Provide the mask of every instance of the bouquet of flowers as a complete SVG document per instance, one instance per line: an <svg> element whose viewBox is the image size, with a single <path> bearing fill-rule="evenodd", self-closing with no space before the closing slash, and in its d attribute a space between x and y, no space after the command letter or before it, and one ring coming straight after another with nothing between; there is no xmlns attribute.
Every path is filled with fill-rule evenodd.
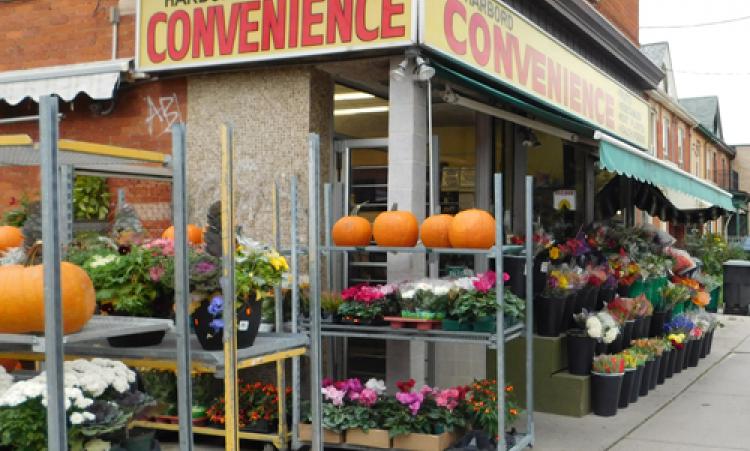
<svg viewBox="0 0 750 451"><path fill-rule="evenodd" d="M643 294L633 299L633 316L636 318L641 318L652 315L654 310L652 303L648 300L644 294Z"/></svg>
<svg viewBox="0 0 750 451"><path fill-rule="evenodd" d="M566 265L561 266L551 270L547 279L547 286L545 287L543 295L548 298L563 298L569 295L571 291L579 287L580 285L580 277L578 273Z"/></svg>
<svg viewBox="0 0 750 451"><path fill-rule="evenodd" d="M622 324L626 321L635 318L635 314L634 310L635 304L635 300L631 298L627 298L617 297L606 305L606 310L615 320L618 324Z"/></svg>
<svg viewBox="0 0 750 451"><path fill-rule="evenodd" d="M644 280L650 277L665 277L671 272L672 264L672 259L668 257L649 253L641 260L639 260L641 275Z"/></svg>
<svg viewBox="0 0 750 451"><path fill-rule="evenodd" d="M621 355L617 354L615 355L603 355L595 356L592 362L592 373L611 374L619 374L625 372L625 360Z"/></svg>
<svg viewBox="0 0 750 451"><path fill-rule="evenodd" d="M581 325L588 337L593 338L600 342L607 344L611 343L616 339L620 329L616 321L610 314L604 311L590 313L585 310L582 313L574 315L576 322Z"/></svg>
<svg viewBox="0 0 750 451"><path fill-rule="evenodd" d="M633 261L624 251L610 257L608 262L611 269L620 286L631 286L641 275L641 269L637 262Z"/></svg>
<svg viewBox="0 0 750 451"><path fill-rule="evenodd" d="M691 297L691 291L686 285L680 284L676 284L669 282L662 290L662 298L664 302L665 306L656 306L659 307L664 307L660 310L672 309L680 303L687 302Z"/></svg>
<svg viewBox="0 0 750 451"><path fill-rule="evenodd" d="M688 317L687 315L681 314L672 318L670 322L666 323L664 327L668 339L679 349L681 349L684 341L689 337L695 325Z"/></svg>

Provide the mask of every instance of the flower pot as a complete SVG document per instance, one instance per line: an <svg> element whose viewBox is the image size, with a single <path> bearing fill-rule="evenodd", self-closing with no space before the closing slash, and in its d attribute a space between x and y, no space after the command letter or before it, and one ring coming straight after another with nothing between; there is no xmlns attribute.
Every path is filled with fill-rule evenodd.
<svg viewBox="0 0 750 451"><path fill-rule="evenodd" d="M707 331L703 336L701 340L700 352L699 353L699 358L704 358L707 356L708 344L709 335Z"/></svg>
<svg viewBox="0 0 750 451"><path fill-rule="evenodd" d="M667 363L666 370L666 378L670 378L673 377L675 366L676 368L676 363L678 356L678 349L674 348L669 351L669 359Z"/></svg>
<svg viewBox="0 0 750 451"><path fill-rule="evenodd" d="M655 361L653 360L648 360L645 365L643 375L639 389L639 396L647 396L649 390L649 386L652 373L654 369L654 365Z"/></svg>
<svg viewBox="0 0 750 451"><path fill-rule="evenodd" d="M684 370L688 368L689 367L690 357L692 350L695 345L695 341L693 340L688 340L686 343L685 350L683 358L682 369Z"/></svg>
<svg viewBox="0 0 750 451"><path fill-rule="evenodd" d="M618 353L623 350L623 337L622 333L618 333L617 336L614 341L608 344L608 351L610 354L614 354Z"/></svg>
<svg viewBox="0 0 750 451"><path fill-rule="evenodd" d="M393 448L401 450L414 451L442 451L450 447L455 440L455 433L445 432L439 435L427 434L418 434L414 433L397 436L393 439Z"/></svg>
<svg viewBox="0 0 750 451"><path fill-rule="evenodd" d="M566 297L548 298L544 296L540 296L535 299L534 314L537 330L537 334L541 336L551 337L555 337L559 336L562 330L562 317L566 303Z"/></svg>
<svg viewBox="0 0 750 451"><path fill-rule="evenodd" d="M642 338L641 334L643 323L643 318L636 318L632 321L634 321L633 330L631 339L633 340L637 339Z"/></svg>
<svg viewBox="0 0 750 451"><path fill-rule="evenodd" d="M592 373L591 378L592 396L591 401L593 413L600 416L614 416L617 412L620 394L622 388L624 373L614 374Z"/></svg>
<svg viewBox="0 0 750 451"><path fill-rule="evenodd" d="M565 303L563 313L561 319L560 331L565 331L572 327L575 327L575 323L573 317L576 306L578 295L578 291L572 293L565 298Z"/></svg>
<svg viewBox="0 0 750 451"><path fill-rule="evenodd" d="M242 304L237 310L237 319L236 336L238 350L252 346L257 335L261 320L261 303L252 299ZM195 333L201 346L204 350L215 351L223 349L223 328L216 331L209 326L215 317L208 312L209 302L204 300L193 314L192 319Z"/></svg>
<svg viewBox="0 0 750 451"><path fill-rule="evenodd" d="M654 390L657 385L658 376L659 372L661 366L662 356L655 356L654 362L648 385L649 390Z"/></svg>
<svg viewBox="0 0 750 451"><path fill-rule="evenodd" d="M608 349L608 344L607 344L602 341L596 341L595 348L595 355L602 355L607 353Z"/></svg>
<svg viewBox="0 0 750 451"><path fill-rule="evenodd" d="M673 374L678 374L682 372L683 368L683 364L685 359L686 349L686 344L683 344L682 349L675 348L677 352L676 357L674 364Z"/></svg>
<svg viewBox="0 0 750 451"><path fill-rule="evenodd" d="M596 344L596 339L587 336L585 332L580 330L572 330L568 332L566 340L568 369L570 374L579 375L587 375L590 373Z"/></svg>
<svg viewBox="0 0 750 451"><path fill-rule="evenodd" d="M600 288L596 306L595 310L601 310L605 304L610 302L614 299L615 293L616 295L615 289L611 288Z"/></svg>
<svg viewBox="0 0 750 451"><path fill-rule="evenodd" d="M640 387L643 381L645 366L638 366L636 369L634 378L633 379L633 383L631 389L629 402L632 403L636 402L638 399L640 391Z"/></svg>
<svg viewBox="0 0 750 451"><path fill-rule="evenodd" d="M651 330L652 316L648 315L650 316L646 316L643 318L642 333L642 338L645 338L653 336L650 334Z"/></svg>
<svg viewBox="0 0 750 451"><path fill-rule="evenodd" d="M651 319L650 330L649 337L656 337L664 335L664 325L666 321L668 312L664 311L657 312L655 311Z"/></svg>
<svg viewBox="0 0 750 451"><path fill-rule="evenodd" d="M472 325L472 329L476 332L491 333L496 332L497 328L496 318L492 317L478 317Z"/></svg>
<svg viewBox="0 0 750 451"><path fill-rule="evenodd" d="M657 384L660 385L664 383L667 376L667 369L671 361L672 355L671 357L672 352L665 350L661 357L660 361L659 370L657 376Z"/></svg>
<svg viewBox="0 0 750 451"><path fill-rule="evenodd" d="M323 433L323 442L328 444L337 445L343 443L343 434L338 432L331 431L324 428ZM300 423L298 426L299 441L304 442L312 442L312 424L306 423Z"/></svg>
<svg viewBox="0 0 750 451"><path fill-rule="evenodd" d="M624 324L621 330L621 334L623 337L623 347L625 348L630 347L631 341L633 338L633 333L635 324L634 320L627 320Z"/></svg>
<svg viewBox="0 0 750 451"><path fill-rule="evenodd" d="M345 438L346 444L371 448L376 448L387 449L391 448L391 441L388 430L372 429L366 432L361 429L350 429L346 431Z"/></svg>
<svg viewBox="0 0 750 451"><path fill-rule="evenodd" d="M270 422L264 419L260 419L249 424L242 428L242 430L247 432L262 433L267 433L272 430L272 426Z"/></svg>
<svg viewBox="0 0 750 451"><path fill-rule="evenodd" d="M701 347L702 349L704 339L697 340L691 340L692 346L690 349L690 353L688 357L688 367L697 367L700 359Z"/></svg>
<svg viewBox="0 0 750 451"><path fill-rule="evenodd" d="M714 333L716 329L712 329L709 334L709 338L708 345L707 355L711 355L710 354L712 350L712 346L714 337Z"/></svg>
<svg viewBox="0 0 750 451"><path fill-rule="evenodd" d="M125 440L122 444L123 448L128 451L151 451L154 449L155 435L155 431L143 431L137 435L132 436Z"/></svg>
<svg viewBox="0 0 750 451"><path fill-rule="evenodd" d="M618 408L625 408L629 406L630 400L630 395L632 390L632 386L634 382L636 374L636 369L626 369L624 375L618 403Z"/></svg>
<svg viewBox="0 0 750 451"><path fill-rule="evenodd" d="M116 337L110 337L106 339L111 347L121 348L132 347L143 347L159 345L163 340L166 334L166 331L154 331L145 333L124 335Z"/></svg>
<svg viewBox="0 0 750 451"><path fill-rule="evenodd" d="M446 331L471 331L472 327L471 323L467 322L463 322L458 320L448 319L444 319L442 322L442 329Z"/></svg>

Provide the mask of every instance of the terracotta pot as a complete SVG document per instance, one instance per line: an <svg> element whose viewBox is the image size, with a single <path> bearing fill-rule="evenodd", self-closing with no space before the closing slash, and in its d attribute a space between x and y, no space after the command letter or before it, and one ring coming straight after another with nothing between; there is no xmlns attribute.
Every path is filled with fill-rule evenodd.
<svg viewBox="0 0 750 451"><path fill-rule="evenodd" d="M388 430L372 429L366 432L361 429L351 429L346 431L346 444L371 448L376 448L387 449L391 448L391 441Z"/></svg>

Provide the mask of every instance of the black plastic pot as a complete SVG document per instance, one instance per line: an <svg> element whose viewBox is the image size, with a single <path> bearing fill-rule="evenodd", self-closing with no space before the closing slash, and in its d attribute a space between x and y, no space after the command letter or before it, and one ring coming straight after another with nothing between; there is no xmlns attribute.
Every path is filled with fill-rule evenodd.
<svg viewBox="0 0 750 451"><path fill-rule="evenodd" d="M639 396L640 388L643 381L645 366L638 366L636 369L634 378L633 379L633 384L631 388L630 397L630 403L636 402Z"/></svg>
<svg viewBox="0 0 750 451"><path fill-rule="evenodd" d="M650 316L646 316L643 318L642 333L642 338L645 338L653 336L650 334L651 330L652 316L648 315Z"/></svg>
<svg viewBox="0 0 750 451"><path fill-rule="evenodd" d="M653 337L661 336L665 333L663 329L668 313L669 312L664 311L660 312L654 312L651 320L649 337Z"/></svg>
<svg viewBox="0 0 750 451"><path fill-rule="evenodd" d="M632 336L633 340L637 339L642 338L642 336L643 318L636 318L632 321L634 321Z"/></svg>
<svg viewBox="0 0 750 451"><path fill-rule="evenodd" d="M682 372L683 368L683 364L685 359L686 349L686 344L683 343L683 347L681 349L675 348L676 352L677 351L673 369L673 374L678 374Z"/></svg>
<svg viewBox="0 0 750 451"><path fill-rule="evenodd" d="M261 320L261 302L257 302L253 299L246 302L237 309L237 325L236 330L237 344L238 350L252 346L257 335ZM209 301L204 301L195 311L192 316L192 320L195 333L202 348L209 351L217 351L223 349L223 334L222 329L214 330L210 325L215 318L208 311Z"/></svg>
<svg viewBox="0 0 750 451"><path fill-rule="evenodd" d="M585 331L579 330L568 330L566 341L568 364L568 370L570 374L579 375L588 375L591 371L591 366L596 344L596 340L586 335Z"/></svg>
<svg viewBox="0 0 750 451"><path fill-rule="evenodd" d="M617 291L617 295L621 297L629 297L630 286L620 285L618 285Z"/></svg>
<svg viewBox="0 0 750 451"><path fill-rule="evenodd" d="M644 368L643 378L640 385L639 390L639 396L647 396L649 390L651 375L654 369L654 365L655 361L653 360L648 360L645 365Z"/></svg>
<svg viewBox="0 0 750 451"><path fill-rule="evenodd" d="M632 389L636 374L636 369L631 369L625 371L624 375L618 403L618 408L627 408L630 402L630 397Z"/></svg>
<svg viewBox="0 0 750 451"><path fill-rule="evenodd" d="M691 354L695 344L695 341L689 339L686 343L684 355L683 360L682 367L683 371L689 367L690 357Z"/></svg>
<svg viewBox="0 0 750 451"><path fill-rule="evenodd" d="M712 347L714 336L715 329L712 329L709 334L708 348L707 355L711 355L710 354L712 351Z"/></svg>
<svg viewBox="0 0 750 451"><path fill-rule="evenodd" d="M607 354L608 350L608 345L605 343L601 341L597 341L595 345L595 355L600 355Z"/></svg>
<svg viewBox="0 0 750 451"><path fill-rule="evenodd" d="M560 331L564 331L570 328L576 327L573 317L575 310L578 295L578 291L572 293L565 298L565 305L561 319Z"/></svg>
<svg viewBox="0 0 750 451"><path fill-rule="evenodd" d="M617 412L618 404L623 381L624 374L612 374L592 373L591 377L592 395L592 409L595 414L601 416L614 416Z"/></svg>
<svg viewBox="0 0 750 451"><path fill-rule="evenodd" d="M651 373L648 386L649 386L649 390L654 390L657 385L658 376L661 366L662 356L658 356L654 358L654 362Z"/></svg>
<svg viewBox="0 0 750 451"><path fill-rule="evenodd" d="M540 296L535 299L534 310L535 321L538 335L548 337L556 337L560 335L562 330L562 318L566 304L567 297L548 298L544 296Z"/></svg>
<svg viewBox="0 0 750 451"><path fill-rule="evenodd" d="M613 342L608 345L608 351L610 354L614 354L618 353L622 351L624 347L623 344L623 336L621 332L617 334L617 336Z"/></svg>
<svg viewBox="0 0 750 451"><path fill-rule="evenodd" d="M676 365L676 361L678 357L678 349L674 348L669 351L669 358L667 363L666 372L666 378L670 378L673 377L674 371Z"/></svg>
<svg viewBox="0 0 750 451"><path fill-rule="evenodd" d="M657 378L657 384L660 385L664 383L666 378L667 373L667 369L669 365L671 357L671 351L665 350L662 355L660 359L660 363Z"/></svg>
<svg viewBox="0 0 750 451"><path fill-rule="evenodd" d="M707 355L709 343L709 332L705 333L701 342L700 354L700 358L705 358Z"/></svg>
<svg viewBox="0 0 750 451"><path fill-rule="evenodd" d="M691 340L692 345L689 349L690 353L688 357L688 367L697 367L699 362L700 358L701 349L703 345L703 339L698 340Z"/></svg>
<svg viewBox="0 0 750 451"><path fill-rule="evenodd" d="M610 288L600 288L597 300L596 310L600 310L604 307L605 303L611 302L614 298L616 293L614 289Z"/></svg>
<svg viewBox="0 0 750 451"><path fill-rule="evenodd" d="M630 346L630 343L633 338L633 330L635 324L633 320L629 320L624 323L621 333L623 337L623 347L626 348Z"/></svg>
<svg viewBox="0 0 750 451"><path fill-rule="evenodd" d="M159 345L163 340L166 334L166 331L152 331L154 332L149 332L137 334L133 334L107 338L109 345L116 348L137 347L145 347Z"/></svg>

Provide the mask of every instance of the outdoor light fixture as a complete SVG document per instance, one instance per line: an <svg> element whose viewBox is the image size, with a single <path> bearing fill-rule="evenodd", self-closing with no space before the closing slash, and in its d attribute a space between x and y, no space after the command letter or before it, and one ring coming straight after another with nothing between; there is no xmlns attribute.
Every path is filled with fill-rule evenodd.
<svg viewBox="0 0 750 451"><path fill-rule="evenodd" d="M403 81L407 76L407 70L409 62L408 55L395 69L391 70L390 75L392 80L397 81Z"/></svg>
<svg viewBox="0 0 750 451"><path fill-rule="evenodd" d="M434 68L428 65L427 61L422 58L421 56L417 56L415 62L416 60L416 67L415 69L416 79L420 81L428 81L434 76L436 72Z"/></svg>
<svg viewBox="0 0 750 451"><path fill-rule="evenodd" d="M523 147L530 148L540 147L541 143L536 135L530 128L524 127L520 131L522 139L521 143Z"/></svg>
<svg viewBox="0 0 750 451"><path fill-rule="evenodd" d="M411 75L416 80L425 82L430 80L436 73L435 69L429 65L428 61L423 58L417 53L413 51L407 51L406 57L402 61L395 69L391 70L390 75L391 79L395 81L403 81L410 75L408 72L410 58L414 58L415 62L415 67Z"/></svg>

